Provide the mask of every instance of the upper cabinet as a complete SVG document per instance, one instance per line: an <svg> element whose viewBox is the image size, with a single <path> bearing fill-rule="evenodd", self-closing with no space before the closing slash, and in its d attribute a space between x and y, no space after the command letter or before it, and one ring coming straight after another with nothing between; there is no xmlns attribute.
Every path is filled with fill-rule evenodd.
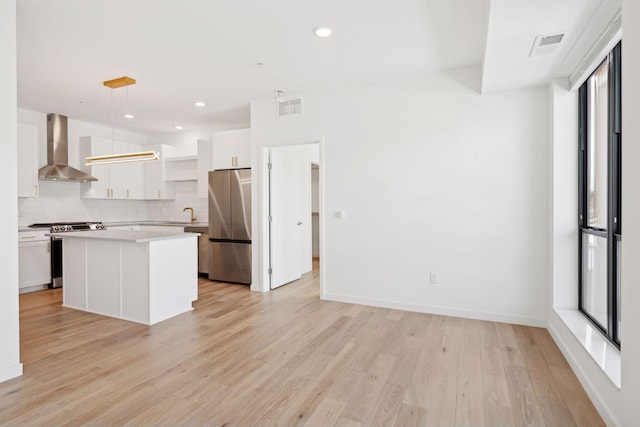
<svg viewBox="0 0 640 427"><path fill-rule="evenodd" d="M212 149L210 141L205 139L198 139L197 176L197 193L199 198L208 198L208 173L212 168L212 162L211 155Z"/></svg>
<svg viewBox="0 0 640 427"><path fill-rule="evenodd" d="M38 128L30 125L18 124L17 130L18 152L18 160L17 164L18 170L18 197L39 197L38 171L39 164L38 147Z"/></svg>
<svg viewBox="0 0 640 427"><path fill-rule="evenodd" d="M84 165L84 158L89 157L143 151L143 146L135 144L130 144L118 141L112 141L108 139L93 137L80 137L80 157L81 169L95 177L97 181L82 183L82 197L100 199L144 199L145 193L145 170L142 162L117 163L88 166Z"/></svg>
<svg viewBox="0 0 640 427"><path fill-rule="evenodd" d="M251 168L251 144L250 129L242 129L232 131L220 132L213 135L212 152L212 163L211 161L212 170L224 169Z"/></svg>
<svg viewBox="0 0 640 427"><path fill-rule="evenodd" d="M152 150L160 153L160 160L144 162L145 192L145 199L150 200L156 200L175 199L175 182L166 179L169 178L166 159L174 156L175 152L175 147L163 144L144 147L147 150Z"/></svg>

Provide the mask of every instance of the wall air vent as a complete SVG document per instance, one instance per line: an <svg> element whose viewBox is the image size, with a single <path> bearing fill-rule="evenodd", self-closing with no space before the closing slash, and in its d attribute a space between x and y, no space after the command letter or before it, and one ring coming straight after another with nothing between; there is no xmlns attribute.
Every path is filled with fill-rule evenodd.
<svg viewBox="0 0 640 427"><path fill-rule="evenodd" d="M557 49L561 44L565 37L566 33L557 33L545 35L537 36L535 39L529 55L531 57L551 53Z"/></svg>
<svg viewBox="0 0 640 427"><path fill-rule="evenodd" d="M294 98L285 98L277 97L277 105L278 109L277 113L279 117L293 115L302 114L302 98L298 97Z"/></svg>

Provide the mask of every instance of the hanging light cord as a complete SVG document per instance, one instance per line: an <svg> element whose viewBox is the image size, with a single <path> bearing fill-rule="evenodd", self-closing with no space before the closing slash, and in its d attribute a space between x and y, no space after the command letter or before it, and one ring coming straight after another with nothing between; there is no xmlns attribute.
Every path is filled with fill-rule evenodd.
<svg viewBox="0 0 640 427"><path fill-rule="evenodd" d="M113 153L114 135L114 117L113 96L113 88L111 88L110 93L111 116L111 150Z"/></svg>
<svg viewBox="0 0 640 427"><path fill-rule="evenodd" d="M129 104L129 86L126 86L126 113L128 114L130 113ZM126 133L127 151L130 152L129 136L129 132L127 129Z"/></svg>

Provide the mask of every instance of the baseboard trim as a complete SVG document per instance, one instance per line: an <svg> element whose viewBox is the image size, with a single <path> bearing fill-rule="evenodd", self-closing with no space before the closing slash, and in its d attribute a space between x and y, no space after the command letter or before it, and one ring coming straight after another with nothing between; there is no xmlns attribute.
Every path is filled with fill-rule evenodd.
<svg viewBox="0 0 640 427"><path fill-rule="evenodd" d="M396 301L383 300L372 298L357 297L348 295L331 293L325 293L323 299L334 301L350 303L409 311L448 316L513 324L546 328L548 322L544 319L497 313L477 311L448 307L413 304Z"/></svg>
<svg viewBox="0 0 640 427"><path fill-rule="evenodd" d="M17 363L19 364L9 367L5 368L1 370L0 371L0 382L2 382L21 376L23 373L23 367L22 363Z"/></svg>
<svg viewBox="0 0 640 427"><path fill-rule="evenodd" d="M571 348L563 338L556 328L551 318L547 323L547 329L555 343L565 358L598 412L603 419L606 425L619 425L611 410L604 402L602 397L586 373L582 365L575 356ZM569 330L568 332L576 341L578 346L586 352L578 341ZM565 327L563 322L558 317L559 322ZM597 366L596 362L591 359L590 360ZM551 316L557 316L554 312ZM586 355L590 358L592 356ZM605 377L606 375L603 371Z"/></svg>

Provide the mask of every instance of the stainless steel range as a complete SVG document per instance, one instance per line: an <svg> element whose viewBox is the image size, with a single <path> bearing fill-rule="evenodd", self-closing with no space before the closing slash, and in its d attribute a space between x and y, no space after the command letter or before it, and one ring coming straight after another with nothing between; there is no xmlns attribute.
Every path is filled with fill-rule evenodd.
<svg viewBox="0 0 640 427"><path fill-rule="evenodd" d="M63 286L63 258L62 239L58 237L51 237L51 269L52 279L49 288L58 288ZM101 222L62 222L58 223L45 223L33 224L28 227L33 228L49 228L50 232L58 233L63 232L85 231L90 230L103 230L107 227Z"/></svg>

